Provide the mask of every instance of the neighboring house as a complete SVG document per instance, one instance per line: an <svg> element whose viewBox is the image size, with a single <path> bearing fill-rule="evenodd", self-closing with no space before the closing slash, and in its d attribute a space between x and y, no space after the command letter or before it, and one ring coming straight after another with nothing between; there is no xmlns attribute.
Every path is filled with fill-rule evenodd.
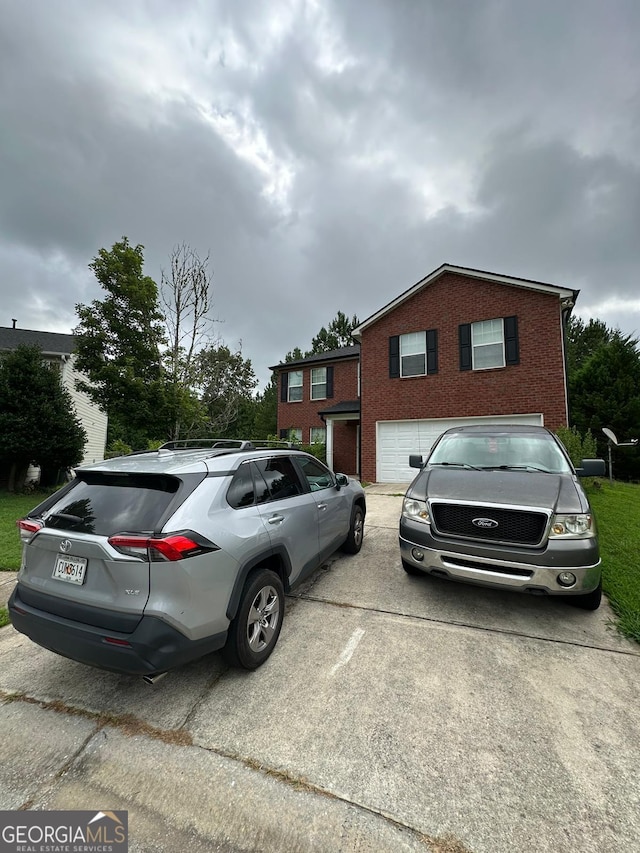
<svg viewBox="0 0 640 853"><path fill-rule="evenodd" d="M87 439L81 464L102 461L104 457L107 429L107 415L84 393L75 389L75 379L87 379L84 375L78 372L75 367L75 337L70 334L65 334L5 327L0 327L0 351L14 351L19 345L35 346L41 349L44 361L59 366L63 386L69 391L78 417L87 434Z"/></svg>
<svg viewBox="0 0 640 853"><path fill-rule="evenodd" d="M481 422L542 424L553 430L569 422L564 348L565 328L579 291L549 284L444 264L365 320L352 333L360 345L359 394L353 395L351 389L337 392L335 352L277 366L281 394L278 409L278 429L303 428L315 417L326 421L327 461L337 470L357 474L366 481L399 482L412 480L414 472L408 466L409 453L426 453L440 433L451 426ZM311 393L311 370L334 365L334 396L317 405ZM341 417L349 417L355 440L343 446ZM288 392L294 371L295 398ZM358 455L349 465L354 445ZM356 358L358 347L348 348Z"/></svg>
<svg viewBox="0 0 640 853"><path fill-rule="evenodd" d="M360 416L359 385L359 346L349 346L272 367L279 375L278 429L281 438L292 436L304 443L327 443L327 459L332 461L334 470L355 474L358 470L359 448L358 444Z"/></svg>

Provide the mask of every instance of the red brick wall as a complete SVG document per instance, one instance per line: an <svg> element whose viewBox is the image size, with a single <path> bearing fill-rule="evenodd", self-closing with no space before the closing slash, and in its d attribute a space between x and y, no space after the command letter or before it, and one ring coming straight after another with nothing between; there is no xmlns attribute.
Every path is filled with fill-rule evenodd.
<svg viewBox="0 0 640 853"><path fill-rule="evenodd" d="M362 478L373 482L376 477L375 423L381 420L390 420L543 413L545 426L554 429L566 423L566 409L560 300L554 295L447 273L363 332L361 344L361 436ZM512 315L518 316L520 364L482 371L459 371L458 325ZM389 336L429 329L438 329L438 374L398 379L389 379Z"/></svg>
<svg viewBox="0 0 640 853"><path fill-rule="evenodd" d="M323 362L292 369L303 369L303 399L299 402L288 402L284 403L280 401L280 375L278 379L278 411L277 416L278 434L281 429L302 428L302 442L309 443L310 427L324 427L325 425L318 414L319 410L330 408L341 401L354 400L358 399L357 372L358 359ZM311 367L329 366L331 363L334 367L334 398L319 400L311 400ZM353 473L355 468L349 471L342 470L346 473Z"/></svg>

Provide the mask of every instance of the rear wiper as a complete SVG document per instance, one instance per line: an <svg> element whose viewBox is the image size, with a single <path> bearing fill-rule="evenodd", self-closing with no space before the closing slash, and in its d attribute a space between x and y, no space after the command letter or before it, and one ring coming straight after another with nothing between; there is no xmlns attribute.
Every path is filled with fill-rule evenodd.
<svg viewBox="0 0 640 853"><path fill-rule="evenodd" d="M475 466L468 463L462 462L437 462L428 464L434 466L443 466L460 467L465 469L482 470L477 466Z"/></svg>
<svg viewBox="0 0 640 853"><path fill-rule="evenodd" d="M78 516L70 514L60 512L58 513L52 513L47 517L47 521L51 519L58 519L69 522L75 524L79 524L84 522L84 519Z"/></svg>

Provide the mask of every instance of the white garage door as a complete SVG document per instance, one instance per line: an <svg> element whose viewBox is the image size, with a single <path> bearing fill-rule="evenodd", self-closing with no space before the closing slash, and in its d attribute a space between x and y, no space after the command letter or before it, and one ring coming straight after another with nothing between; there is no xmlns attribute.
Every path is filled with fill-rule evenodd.
<svg viewBox="0 0 640 853"><path fill-rule="evenodd" d="M376 428L377 466L377 482L409 483L418 471L409 467L409 454L416 453L425 456L438 436L445 430L453 427L473 424L506 423L542 425L544 420L541 414L495 416L480 418L457 418L377 422Z"/></svg>

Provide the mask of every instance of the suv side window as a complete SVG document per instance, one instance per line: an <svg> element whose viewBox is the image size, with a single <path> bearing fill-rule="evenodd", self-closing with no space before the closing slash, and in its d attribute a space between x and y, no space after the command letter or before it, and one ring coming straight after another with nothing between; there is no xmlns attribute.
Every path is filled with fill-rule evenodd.
<svg viewBox="0 0 640 853"><path fill-rule="evenodd" d="M334 478L329 470L317 460L309 457L300 456L295 458L297 464L302 470L303 475L307 482L311 491L313 492L334 486L335 482Z"/></svg>
<svg viewBox="0 0 640 853"><path fill-rule="evenodd" d="M255 501L255 490L250 463L244 462L238 469L235 474L227 492L227 501L232 508L237 509L253 505Z"/></svg>
<svg viewBox="0 0 640 853"><path fill-rule="evenodd" d="M285 456L280 456L267 459L257 460L253 463L258 470L266 485L268 492L268 500L278 500L298 495L303 493L302 483L290 458ZM259 495L258 502L262 503L261 496ZM257 490L260 494L260 486Z"/></svg>

